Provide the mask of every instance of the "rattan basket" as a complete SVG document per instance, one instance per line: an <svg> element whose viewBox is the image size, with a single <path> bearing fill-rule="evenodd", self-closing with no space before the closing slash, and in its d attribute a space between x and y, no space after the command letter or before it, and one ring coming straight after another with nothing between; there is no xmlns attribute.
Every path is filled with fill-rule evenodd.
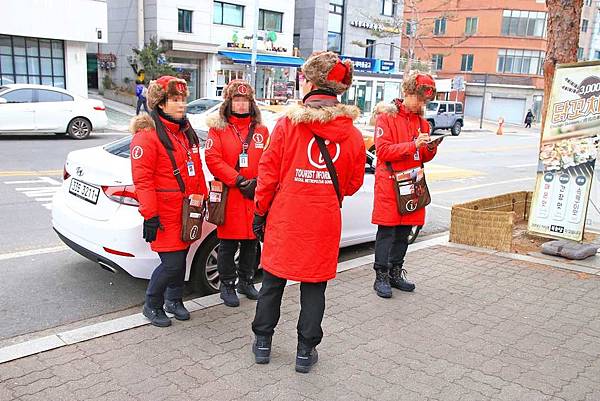
<svg viewBox="0 0 600 401"><path fill-rule="evenodd" d="M453 205L451 213L450 242L488 248L508 252L512 251L514 224L520 221L527 220L533 196L531 192L522 191L484 198L461 204Z"/></svg>

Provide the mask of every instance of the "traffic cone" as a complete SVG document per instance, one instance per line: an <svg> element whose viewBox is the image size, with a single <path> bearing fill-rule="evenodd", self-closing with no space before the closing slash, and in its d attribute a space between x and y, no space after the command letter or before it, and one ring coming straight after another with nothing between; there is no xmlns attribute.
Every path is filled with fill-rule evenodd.
<svg viewBox="0 0 600 401"><path fill-rule="evenodd" d="M504 121L503 117L500 117L498 121L498 128L496 134L499 135L503 135L503 129Z"/></svg>

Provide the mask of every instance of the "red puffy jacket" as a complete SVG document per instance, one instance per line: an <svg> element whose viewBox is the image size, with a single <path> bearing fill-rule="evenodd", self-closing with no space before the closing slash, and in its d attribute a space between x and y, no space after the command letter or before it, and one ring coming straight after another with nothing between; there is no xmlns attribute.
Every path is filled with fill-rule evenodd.
<svg viewBox="0 0 600 401"><path fill-rule="evenodd" d="M264 126L257 123L247 151L249 164L247 168L235 169L242 149L242 142L247 139L251 117L243 118L229 117L229 125L217 113L207 119L207 124L210 128L205 148L205 156L208 169L217 178L229 187L225 211L225 223L217 228L218 239L256 239L251 226L254 214L254 203L252 199L244 198L236 185L236 178L240 175L247 179L257 178L258 172L258 164L269 136L268 129ZM238 129L237 133L232 124Z"/></svg>
<svg viewBox="0 0 600 401"><path fill-rule="evenodd" d="M399 108L394 104L379 104L376 110L378 114L376 126L374 131L377 160L375 179L374 204L372 219L373 224L386 226L409 225L423 225L425 221L425 207L408 214L402 215L398 212L394 183L389 171L386 166L386 162L391 162L393 170L404 170L421 166L426 162L432 160L436 153L436 149L429 151L426 146L422 146L417 150L415 142L420 127L421 133L428 133L430 128L428 122L420 116L410 112L402 104Z"/></svg>
<svg viewBox="0 0 600 401"><path fill-rule="evenodd" d="M277 277L304 282L322 282L335 278L341 232L341 215L338 199L313 134L314 133L325 139L339 177L341 195L349 196L359 190L363 182L366 155L364 143L361 134L353 125L352 120L360 114L355 107L339 104L331 107L315 109L304 106L296 106L287 112L287 116L279 120L272 133L269 145L259 163L258 184L255 197L257 214L267 215L265 236L261 260L262 267Z"/></svg>
<svg viewBox="0 0 600 401"><path fill-rule="evenodd" d="M133 180L140 205L139 210L144 219L149 219L155 216L159 216L160 222L164 229L159 229L156 240L151 243L151 249L156 252L169 252L187 249L191 244L181 240L182 220L182 204L184 195L180 190L176 178L173 173L173 168L165 147L159 140L154 123L149 115L145 114L134 118L131 129L134 134L130 147ZM185 185L185 196L192 194L201 194L207 197L207 190L198 146L189 146L187 139L177 125L161 118L162 122L166 128L174 147L174 155ZM183 146L187 146L191 153L195 171L195 177L188 176L187 159L187 153Z"/></svg>

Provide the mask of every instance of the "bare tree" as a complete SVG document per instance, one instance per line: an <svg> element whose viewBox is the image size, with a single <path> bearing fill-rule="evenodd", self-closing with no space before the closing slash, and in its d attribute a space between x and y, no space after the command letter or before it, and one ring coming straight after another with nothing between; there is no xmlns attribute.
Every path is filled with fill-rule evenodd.
<svg viewBox="0 0 600 401"><path fill-rule="evenodd" d="M583 5L583 0L546 0L548 12L547 39L547 46L546 57L544 63L544 102L542 118L542 130L544 125L554 75L557 64L576 62L579 43L579 37L581 13Z"/></svg>
<svg viewBox="0 0 600 401"><path fill-rule="evenodd" d="M441 47L448 49L444 55L451 54L449 50L468 39L468 35L455 38L450 41L441 35L436 35L434 31L436 20L445 20L445 22L454 22L458 20L456 13L448 10L459 0L444 0L436 1L434 5L431 0L403 0L404 12L391 17L373 16L360 13L375 24L376 29L371 29L372 35L381 38L399 37L405 61L403 70L405 75L414 67L420 70L425 69L421 62L416 56L416 50L420 49L429 61L432 55L429 49L432 42L437 44ZM365 47L365 44L358 42L353 43ZM395 3L400 4L400 0Z"/></svg>

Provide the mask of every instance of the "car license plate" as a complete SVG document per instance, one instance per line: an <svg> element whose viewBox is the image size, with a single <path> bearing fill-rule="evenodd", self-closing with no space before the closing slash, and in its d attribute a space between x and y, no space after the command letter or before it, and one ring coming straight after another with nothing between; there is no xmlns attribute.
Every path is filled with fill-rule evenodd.
<svg viewBox="0 0 600 401"><path fill-rule="evenodd" d="M72 179L70 185L69 192L77 197L94 204L97 204L98 199L100 190L99 188L89 185L75 179Z"/></svg>

